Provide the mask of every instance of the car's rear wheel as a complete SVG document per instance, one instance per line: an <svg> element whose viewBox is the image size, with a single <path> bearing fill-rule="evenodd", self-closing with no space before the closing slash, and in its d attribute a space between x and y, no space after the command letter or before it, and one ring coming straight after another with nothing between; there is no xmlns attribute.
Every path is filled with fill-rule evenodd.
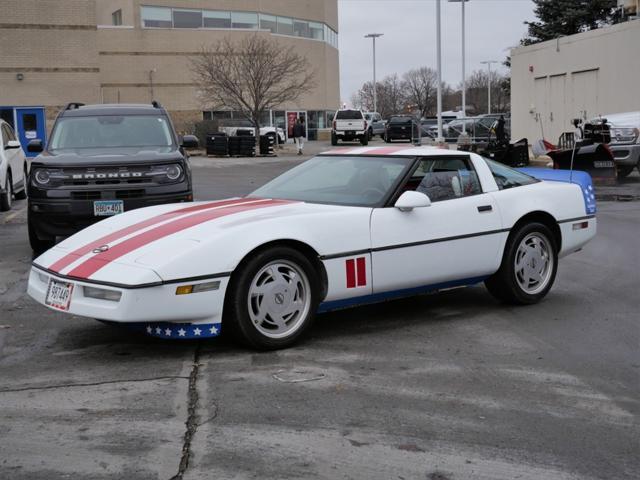
<svg viewBox="0 0 640 480"><path fill-rule="evenodd" d="M544 298L554 283L557 270L557 247L552 233L546 225L536 222L523 225L511 235L507 243L500 268L495 274L484 282L492 296L506 303L519 304L533 304Z"/></svg>
<svg viewBox="0 0 640 480"><path fill-rule="evenodd" d="M223 330L228 331L239 341L254 348L268 350L289 347L301 338L313 322L319 299L319 286L314 267L306 257L296 250L286 247L275 247L259 253L247 261L240 269L230 285L226 304Z"/></svg>
<svg viewBox="0 0 640 480"><path fill-rule="evenodd" d="M11 173L10 171L7 171L4 188L4 193L0 194L0 211L6 211L10 210L12 206L13 194L13 185Z"/></svg>
<svg viewBox="0 0 640 480"><path fill-rule="evenodd" d="M391 140L389 136L387 135L384 136L384 141L387 143L391 143Z"/></svg>
<svg viewBox="0 0 640 480"><path fill-rule="evenodd" d="M368 145L369 141L369 138L368 133L365 133L364 135L360 137L360 141L361 145L365 146Z"/></svg>
<svg viewBox="0 0 640 480"><path fill-rule="evenodd" d="M338 139L336 134L332 132L331 135L331 144L332 146L336 146L338 143Z"/></svg>
<svg viewBox="0 0 640 480"><path fill-rule="evenodd" d="M22 200L27 198L28 178L27 166L26 163L23 167L23 189L18 192L15 193L15 198L18 199Z"/></svg>

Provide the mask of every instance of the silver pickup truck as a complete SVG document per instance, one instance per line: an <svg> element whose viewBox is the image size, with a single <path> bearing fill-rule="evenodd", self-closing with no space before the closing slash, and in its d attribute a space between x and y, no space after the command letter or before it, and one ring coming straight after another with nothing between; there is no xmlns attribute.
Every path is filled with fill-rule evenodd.
<svg viewBox="0 0 640 480"><path fill-rule="evenodd" d="M585 124L585 136L587 136L587 131L590 127L594 132L592 136L597 137L600 131L605 139L604 144L609 140L608 145L613 154L617 169L619 178L625 177L631 173L635 167L640 170L640 112L630 112L607 115L593 119Z"/></svg>
<svg viewBox="0 0 640 480"><path fill-rule="evenodd" d="M368 145L369 138L368 127L368 123L365 118L363 112L359 110L337 110L332 124L331 139L331 145L338 145L338 140L349 141L359 140L362 145Z"/></svg>

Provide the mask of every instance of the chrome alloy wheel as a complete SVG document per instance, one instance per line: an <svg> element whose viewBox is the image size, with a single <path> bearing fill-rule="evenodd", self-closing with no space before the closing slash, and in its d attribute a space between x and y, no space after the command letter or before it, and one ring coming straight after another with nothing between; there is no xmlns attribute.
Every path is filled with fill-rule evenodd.
<svg viewBox="0 0 640 480"><path fill-rule="evenodd" d="M515 274L518 285L527 294L534 295L544 290L551 278L554 268L554 259L552 246L548 238L543 234L539 232L532 232L521 241L515 256Z"/></svg>
<svg viewBox="0 0 640 480"><path fill-rule="evenodd" d="M301 327L308 315L311 304L311 289L309 280L303 270L294 263L284 260L277 260L269 263L259 270L252 280L248 293L248 311L253 326L264 336L275 339L283 338L292 334Z"/></svg>

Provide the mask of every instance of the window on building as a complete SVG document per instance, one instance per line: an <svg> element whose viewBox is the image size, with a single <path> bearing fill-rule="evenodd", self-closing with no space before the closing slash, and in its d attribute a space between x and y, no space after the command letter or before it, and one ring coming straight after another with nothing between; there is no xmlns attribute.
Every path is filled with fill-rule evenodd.
<svg viewBox="0 0 640 480"><path fill-rule="evenodd" d="M217 11L203 11L203 24L205 28L231 28L231 12Z"/></svg>
<svg viewBox="0 0 640 480"><path fill-rule="evenodd" d="M173 9L173 28L201 28L203 23L202 14L201 10Z"/></svg>
<svg viewBox="0 0 640 480"><path fill-rule="evenodd" d="M122 24L122 11L123 10L119 9L112 13L112 25L117 26L123 25Z"/></svg>
<svg viewBox="0 0 640 480"><path fill-rule="evenodd" d="M318 40L324 40L324 26L322 23L310 22L309 21L310 37L311 38Z"/></svg>
<svg viewBox="0 0 640 480"><path fill-rule="evenodd" d="M158 7L151 7L143 6L141 9L142 27L165 28L172 28L172 13L170 8Z"/></svg>
<svg viewBox="0 0 640 480"><path fill-rule="evenodd" d="M283 35L294 35L293 26L293 19L286 17L278 17L277 22L277 33Z"/></svg>
<svg viewBox="0 0 640 480"><path fill-rule="evenodd" d="M309 27L309 23L305 21L298 20L294 20L293 23L293 28L295 36L310 38Z"/></svg>
<svg viewBox="0 0 640 480"><path fill-rule="evenodd" d="M257 29L258 25L258 17L257 13L245 12L231 12L231 18L232 28L243 29Z"/></svg>
<svg viewBox="0 0 640 480"><path fill-rule="evenodd" d="M268 30L272 33L277 33L277 17L272 15L260 14L260 29Z"/></svg>

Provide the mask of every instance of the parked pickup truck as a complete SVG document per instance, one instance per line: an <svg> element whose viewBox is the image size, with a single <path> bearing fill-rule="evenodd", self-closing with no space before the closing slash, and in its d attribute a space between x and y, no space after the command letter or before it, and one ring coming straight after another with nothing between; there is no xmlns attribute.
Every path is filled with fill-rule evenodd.
<svg viewBox="0 0 640 480"><path fill-rule="evenodd" d="M607 143L613 155L617 170L618 178L623 178L627 176L637 167L640 172L640 111L630 112L607 115L593 119L586 123L584 127L584 136L591 138L595 141L602 139L602 143Z"/></svg>
<svg viewBox="0 0 640 480"><path fill-rule="evenodd" d="M338 144L338 140L347 141L352 141L358 139L362 145L368 145L369 136L368 129L368 124L362 111L358 110L340 110L335 114L332 126L331 139L331 144L334 146Z"/></svg>
<svg viewBox="0 0 640 480"><path fill-rule="evenodd" d="M377 135L384 138L385 126L385 122L382 118L380 114L376 112L365 112L364 115L368 125L368 131L370 140Z"/></svg>

